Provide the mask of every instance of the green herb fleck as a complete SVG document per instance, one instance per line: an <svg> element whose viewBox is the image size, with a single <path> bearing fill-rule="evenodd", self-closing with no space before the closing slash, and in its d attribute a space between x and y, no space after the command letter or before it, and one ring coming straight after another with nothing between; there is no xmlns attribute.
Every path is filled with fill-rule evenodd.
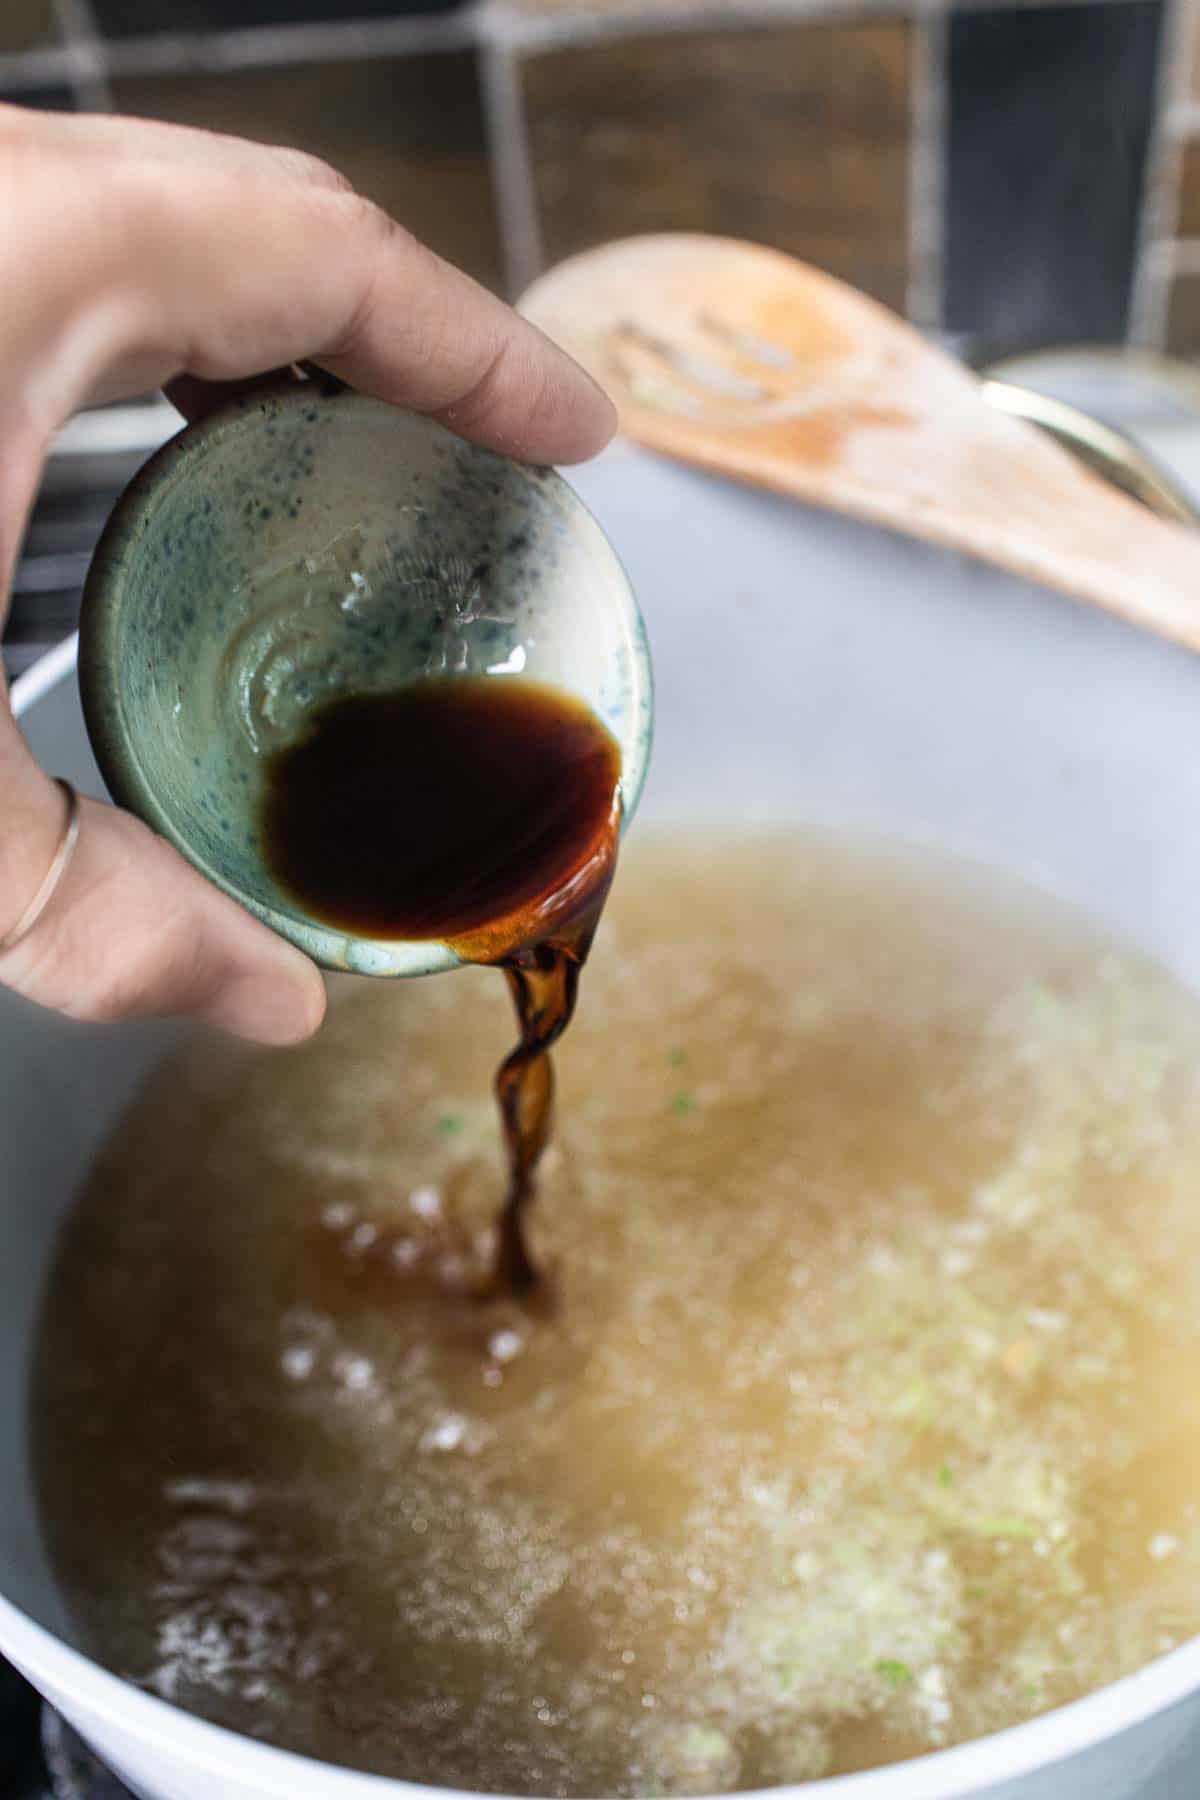
<svg viewBox="0 0 1200 1800"><path fill-rule="evenodd" d="M875 1662L874 1670L890 1687L897 1688L912 1682L914 1678L912 1669L904 1662L898 1659L884 1658Z"/></svg>
<svg viewBox="0 0 1200 1800"><path fill-rule="evenodd" d="M694 1094L684 1091L676 1094L672 1101L672 1108L675 1113L682 1116L690 1115L698 1110L699 1103Z"/></svg>
<svg viewBox="0 0 1200 1800"><path fill-rule="evenodd" d="M687 1050L680 1046L674 1046L667 1052L667 1063L673 1068L678 1068L684 1066L688 1060Z"/></svg>
<svg viewBox="0 0 1200 1800"><path fill-rule="evenodd" d="M1015 1515L1000 1514L978 1517L971 1522L971 1529L982 1536L1001 1538L1032 1539L1037 1535L1034 1526L1024 1519Z"/></svg>
<svg viewBox="0 0 1200 1800"><path fill-rule="evenodd" d="M461 1115L454 1113L444 1113L437 1118L437 1131L446 1136L453 1136L462 1130L464 1122Z"/></svg>
<svg viewBox="0 0 1200 1800"><path fill-rule="evenodd" d="M890 1408L892 1416L915 1419L920 1425L929 1425L934 1419L936 1408L936 1394L928 1383L919 1378L911 1382Z"/></svg>
<svg viewBox="0 0 1200 1800"><path fill-rule="evenodd" d="M938 1485L945 1490L953 1486L954 1477L952 1469L948 1463L942 1462L937 1471L937 1477Z"/></svg>

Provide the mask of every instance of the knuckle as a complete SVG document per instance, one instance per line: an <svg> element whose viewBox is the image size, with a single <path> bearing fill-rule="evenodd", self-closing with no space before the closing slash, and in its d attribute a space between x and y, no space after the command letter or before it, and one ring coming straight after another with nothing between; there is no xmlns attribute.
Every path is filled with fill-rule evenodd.
<svg viewBox="0 0 1200 1800"><path fill-rule="evenodd" d="M121 954L102 968L96 968L74 983L66 1009L71 1016L90 1023L111 1024L131 1019L187 1010L192 1002L196 974L191 953L186 945L169 933L156 943L143 944L135 955Z"/></svg>
<svg viewBox="0 0 1200 1800"><path fill-rule="evenodd" d="M63 1009L70 1017L90 1023L111 1024L144 1014L157 981L157 954L152 945L144 959L133 956L123 943L115 944L103 958L88 957L76 933L65 934L57 947L60 979L65 975L66 994Z"/></svg>
<svg viewBox="0 0 1200 1800"><path fill-rule="evenodd" d="M457 430L476 431L490 429L502 416L515 451L519 453L523 445L553 411L553 390L545 369L525 361L512 338L506 338L478 378L454 406L451 422Z"/></svg>
<svg viewBox="0 0 1200 1800"><path fill-rule="evenodd" d="M343 220L353 236L366 246L368 256L373 258L397 242L413 246L418 242L397 220L375 201L349 187L342 192L341 201Z"/></svg>
<svg viewBox="0 0 1200 1800"><path fill-rule="evenodd" d="M351 264L358 267L356 294L349 317L336 342L326 348L325 354L336 357L351 353L368 333L375 313L381 281L389 256L400 246L409 254L425 250L408 231L380 206L356 191L351 190L338 197L339 223L346 233L348 245L352 247Z"/></svg>
<svg viewBox="0 0 1200 1800"><path fill-rule="evenodd" d="M289 147L277 147L274 153L280 169L306 186L349 196L354 195L353 185L343 173L313 153Z"/></svg>
<svg viewBox="0 0 1200 1800"><path fill-rule="evenodd" d="M58 964L60 980L65 974L66 1008L72 1017L103 1025L189 1009L203 980L209 959L206 934L185 908L161 904L169 890L161 879L171 873L152 845L143 847L144 887L131 905L128 896L100 886L65 918L56 943L49 947ZM96 942L106 942L107 950L97 956ZM105 930L96 930L99 921L108 921Z"/></svg>
<svg viewBox="0 0 1200 1800"><path fill-rule="evenodd" d="M511 347L506 340L490 358L481 373L454 404L454 421L456 425L468 429L484 425L503 403L506 390L509 384L509 369L511 362Z"/></svg>

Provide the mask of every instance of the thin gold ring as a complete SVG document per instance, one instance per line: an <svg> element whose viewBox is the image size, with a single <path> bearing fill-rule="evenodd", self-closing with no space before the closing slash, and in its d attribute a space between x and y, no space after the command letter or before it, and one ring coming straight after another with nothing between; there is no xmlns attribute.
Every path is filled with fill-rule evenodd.
<svg viewBox="0 0 1200 1800"><path fill-rule="evenodd" d="M57 783L67 799L67 817L63 835L44 879L15 925L0 940L0 956L15 947L30 933L42 916L64 878L78 841L80 828L80 815L78 797L72 785L64 779L55 777Z"/></svg>

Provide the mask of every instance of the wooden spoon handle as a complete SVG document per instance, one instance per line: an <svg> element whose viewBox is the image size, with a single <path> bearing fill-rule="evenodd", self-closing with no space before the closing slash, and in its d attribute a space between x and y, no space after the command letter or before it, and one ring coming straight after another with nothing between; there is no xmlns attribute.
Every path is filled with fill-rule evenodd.
<svg viewBox="0 0 1200 1800"><path fill-rule="evenodd" d="M889 442L889 428L866 416L816 414L706 433L660 408L622 411L622 427L648 449L757 486L963 552L1124 618L1129 623L1200 651L1200 532L1164 520L1089 472L1072 455L1022 420L987 414L972 377L954 371L968 387L965 397L943 391L944 412L915 438L905 429ZM813 446L823 436L836 446L832 455L816 455ZM970 410L954 405L959 398L970 399Z"/></svg>
<svg viewBox="0 0 1200 1800"><path fill-rule="evenodd" d="M1036 427L988 406L976 379L900 319L826 274L762 247L713 238L667 235L602 246L549 273L526 296L522 307L610 387L629 437L665 455L982 558L1200 650L1200 533L1157 517L1101 480Z"/></svg>

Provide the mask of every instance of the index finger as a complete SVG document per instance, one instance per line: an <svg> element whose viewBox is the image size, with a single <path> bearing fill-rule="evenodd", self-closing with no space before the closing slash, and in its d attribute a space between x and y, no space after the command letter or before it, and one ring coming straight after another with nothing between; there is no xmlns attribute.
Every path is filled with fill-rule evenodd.
<svg viewBox="0 0 1200 1800"><path fill-rule="evenodd" d="M618 419L611 401L578 364L531 324L387 220L359 303L343 340L313 353L312 359L356 388L433 415L459 434L516 457L549 463L578 461L596 453L612 437Z"/></svg>
<svg viewBox="0 0 1200 1800"><path fill-rule="evenodd" d="M323 165L290 152L193 134L170 155L159 149L176 141L166 127L150 133L132 121L64 121L30 158L33 185L50 188L55 205L31 204L22 267L47 272L63 300L105 292L120 301L98 347L108 362L89 371L90 378L164 382L184 372L209 380L239 380L279 366L311 359L362 391L437 418L465 437L522 459L541 462L580 461L603 447L615 428L615 413L606 396L573 360L496 297L435 255Z"/></svg>

